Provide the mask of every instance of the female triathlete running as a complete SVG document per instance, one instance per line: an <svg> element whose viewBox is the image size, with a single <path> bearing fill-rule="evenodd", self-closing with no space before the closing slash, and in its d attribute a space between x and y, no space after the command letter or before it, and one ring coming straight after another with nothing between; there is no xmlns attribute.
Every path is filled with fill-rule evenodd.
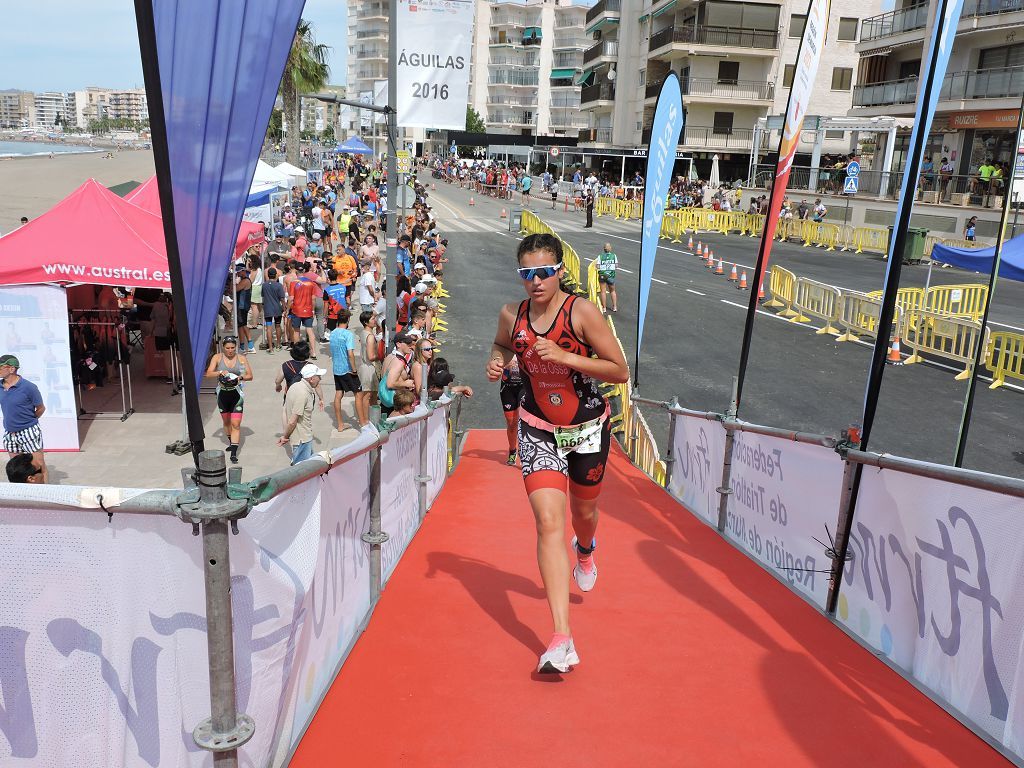
<svg viewBox="0 0 1024 768"><path fill-rule="evenodd" d="M509 364L502 372L499 394L506 422L506 428L509 450L506 463L510 466L515 466L518 448L518 434L519 410L523 386L523 382L517 359L513 357Z"/></svg>
<svg viewBox="0 0 1024 768"><path fill-rule="evenodd" d="M223 424L223 432L230 442L227 450L232 463L237 463L244 404L243 382L253 380L253 373L245 355L238 354L238 339L232 335L222 338L221 352L213 355L205 375L209 378L217 378L217 401Z"/></svg>
<svg viewBox="0 0 1024 768"><path fill-rule="evenodd" d="M562 244L554 235L540 234L526 237L518 248L519 273L529 298L519 304L506 304L500 313L497 333L486 369L489 380L497 382L515 354L525 386L519 414L519 458L538 533L538 561L554 625L554 635L538 665L539 672L565 672L579 662L569 627L569 563L564 543L566 496L570 500L577 563L571 572L582 592L592 590L598 573L593 557L597 519L596 503L604 473L610 441L609 406L598 390L598 381L624 383L630 374L621 350L596 305L563 291L558 280L562 273Z"/></svg>

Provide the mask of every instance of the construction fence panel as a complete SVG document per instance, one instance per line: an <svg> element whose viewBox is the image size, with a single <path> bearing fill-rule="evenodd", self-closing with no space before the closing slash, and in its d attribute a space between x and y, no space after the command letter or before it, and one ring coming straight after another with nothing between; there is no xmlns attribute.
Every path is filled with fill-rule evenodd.
<svg viewBox="0 0 1024 768"><path fill-rule="evenodd" d="M817 318L825 321L825 326L817 330L816 334L824 334L828 333L839 336L840 332L833 326L838 322L840 299L840 290L836 287L805 278L796 278L796 297L792 305L796 310L796 315L789 318L791 323L809 322L811 318Z"/></svg>
<svg viewBox="0 0 1024 768"><path fill-rule="evenodd" d="M923 362L925 358L922 353L927 354L929 358L939 358L964 365L964 369L955 378L960 381L969 378L976 352L976 344L982 340L982 331L980 323L964 318L953 317L930 310L920 310L916 313L915 322L908 323L905 330L907 343L913 354L905 362L909 364Z"/></svg>
<svg viewBox="0 0 1024 768"><path fill-rule="evenodd" d="M989 388L995 389L1005 385L1007 377L1024 381L1024 334L999 331L990 333L985 363L986 367L992 372L993 381Z"/></svg>

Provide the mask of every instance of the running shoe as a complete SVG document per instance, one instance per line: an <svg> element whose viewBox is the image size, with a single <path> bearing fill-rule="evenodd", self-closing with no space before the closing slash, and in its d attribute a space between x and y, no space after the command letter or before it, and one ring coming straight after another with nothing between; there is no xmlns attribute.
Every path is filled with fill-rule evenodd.
<svg viewBox="0 0 1024 768"><path fill-rule="evenodd" d="M572 546L577 556L577 563L574 567L572 573L573 577L581 591L588 592L594 588L598 574L593 552L585 558L585 562L578 549L576 537L573 537Z"/></svg>
<svg viewBox="0 0 1024 768"><path fill-rule="evenodd" d="M574 666L578 665L580 660L574 646L573 640L570 638L559 642L554 640L540 657L537 672L547 674L566 673Z"/></svg>
<svg viewBox="0 0 1024 768"><path fill-rule="evenodd" d="M515 466L516 464L517 455L516 451L510 451L507 458L506 464L509 466Z"/></svg>

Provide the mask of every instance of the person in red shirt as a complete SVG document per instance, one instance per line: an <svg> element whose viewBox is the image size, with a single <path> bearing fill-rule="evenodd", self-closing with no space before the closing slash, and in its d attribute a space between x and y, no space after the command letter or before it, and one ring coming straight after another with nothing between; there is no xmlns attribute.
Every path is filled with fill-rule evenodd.
<svg viewBox="0 0 1024 768"><path fill-rule="evenodd" d="M289 300L289 315L292 331L292 344L296 343L300 340L303 328L309 344L310 350L314 351L318 349L315 333L315 322L314 299L322 294L322 280L319 275L310 273L311 264L307 263L298 265L298 278L289 284L288 288ZM310 359L317 359L314 353Z"/></svg>

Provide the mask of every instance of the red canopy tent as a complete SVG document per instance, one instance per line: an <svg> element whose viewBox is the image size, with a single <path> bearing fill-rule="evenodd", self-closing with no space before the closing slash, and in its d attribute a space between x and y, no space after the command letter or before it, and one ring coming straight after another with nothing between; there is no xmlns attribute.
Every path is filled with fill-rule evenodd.
<svg viewBox="0 0 1024 768"><path fill-rule="evenodd" d="M161 215L160 203L156 175L145 182L125 196L126 200L157 216ZM236 258L242 255L250 246L263 244L265 240L264 228L257 222L242 221L236 241L234 254Z"/></svg>
<svg viewBox="0 0 1024 768"><path fill-rule="evenodd" d="M49 211L0 239L0 285L14 285L65 282L170 289L170 284L162 221L158 216L122 199L91 178Z"/></svg>

